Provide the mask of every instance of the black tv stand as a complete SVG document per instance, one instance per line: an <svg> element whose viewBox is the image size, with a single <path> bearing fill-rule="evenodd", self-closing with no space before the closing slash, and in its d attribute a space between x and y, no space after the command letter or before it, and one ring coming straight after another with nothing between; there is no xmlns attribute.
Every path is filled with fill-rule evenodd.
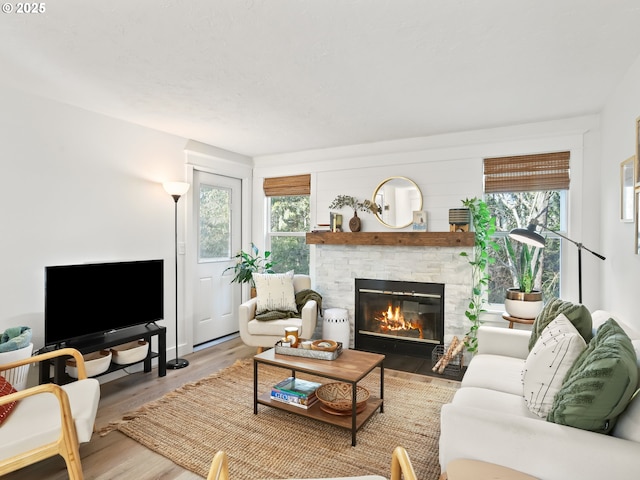
<svg viewBox="0 0 640 480"><path fill-rule="evenodd" d="M144 362L144 372L149 373L151 369L152 358L158 357L158 377L166 377L166 328L153 323L121 329L93 338L68 342L64 345L58 345L47 347L44 351L56 350L64 346L74 348L85 354L105 349L141 339L146 340L150 346L147 356L140 361ZM65 358L57 358L52 361L54 367L52 380L49 362L41 362L39 368L39 380L40 384L53 382L57 384L69 383L70 378L65 371ZM119 365L112 362L108 370L100 375L102 375L125 368L131 365ZM158 336L158 353L152 352L151 345L152 336Z"/></svg>

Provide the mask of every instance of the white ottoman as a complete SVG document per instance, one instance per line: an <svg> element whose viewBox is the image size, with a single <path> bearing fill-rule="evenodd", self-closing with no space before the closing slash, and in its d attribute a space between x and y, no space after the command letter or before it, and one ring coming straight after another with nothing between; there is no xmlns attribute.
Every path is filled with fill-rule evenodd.
<svg viewBox="0 0 640 480"><path fill-rule="evenodd" d="M323 317L322 335L323 339L330 339L343 344L343 348L349 348L350 344L350 327L348 313L347 309L339 308L330 308L324 310Z"/></svg>

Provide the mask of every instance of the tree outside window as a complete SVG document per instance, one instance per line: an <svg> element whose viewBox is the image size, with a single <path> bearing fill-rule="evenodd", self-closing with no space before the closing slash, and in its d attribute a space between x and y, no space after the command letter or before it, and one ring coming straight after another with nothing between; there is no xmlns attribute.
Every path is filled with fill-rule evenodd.
<svg viewBox="0 0 640 480"><path fill-rule="evenodd" d="M269 227L268 234L270 244L269 248L272 253L272 257L275 263L273 270L278 273L282 273L292 270L297 274L309 274L309 247L306 243L306 234L310 229L310 203L308 195L296 195L292 196L268 196Z"/></svg>
<svg viewBox="0 0 640 480"><path fill-rule="evenodd" d="M489 303L503 304L507 289L518 286L514 271L513 259L508 253L507 242L511 242L516 258L520 257L521 250L528 246L508 238L508 232L514 228L526 228L533 219L552 230L560 231L563 220L564 191L533 191L529 192L505 192L485 194L485 202L496 219L496 229L495 240L502 248L490 254L496 260L490 267L489 295L488 299ZM539 257L540 265L536 277L532 279L534 288L542 290L544 302L560 296L560 270L561 260L560 237L545 230L541 234L546 237L545 248L536 253Z"/></svg>
<svg viewBox="0 0 640 480"><path fill-rule="evenodd" d="M231 191L227 188L215 187L207 185L202 185L199 194L199 206L200 210L199 215L198 257L199 261L208 261L229 258L231 254L230 225Z"/></svg>

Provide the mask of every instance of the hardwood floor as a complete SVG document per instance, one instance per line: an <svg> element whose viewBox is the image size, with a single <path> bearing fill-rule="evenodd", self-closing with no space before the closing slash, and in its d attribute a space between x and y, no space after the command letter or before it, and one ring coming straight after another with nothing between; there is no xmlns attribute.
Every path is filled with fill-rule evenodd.
<svg viewBox="0 0 640 480"><path fill-rule="evenodd" d="M122 418L124 414L162 396L186 383L194 381L233 364L237 359L252 357L256 352L254 348L245 346L239 338L234 338L198 351L184 357L191 363L188 367L178 370L168 370L165 377L159 379L155 368L149 373L137 372L101 385L101 398L96 421L96 431ZM203 478L176 465L166 458L151 451L116 430L105 436L94 435L91 442L79 446L85 479L92 480L122 479L149 480L157 479L170 480L186 480ZM64 462L61 457L55 457L4 476L3 480L63 480L68 479ZM394 368L403 368L401 360L396 366L389 365L385 370L385 374L389 375L419 378L424 381L447 381L424 375L416 375L406 371L394 370Z"/></svg>

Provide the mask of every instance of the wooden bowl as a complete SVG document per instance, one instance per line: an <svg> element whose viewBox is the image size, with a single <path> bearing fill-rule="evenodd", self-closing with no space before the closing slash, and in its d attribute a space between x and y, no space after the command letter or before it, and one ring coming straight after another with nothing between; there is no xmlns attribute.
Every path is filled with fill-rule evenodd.
<svg viewBox="0 0 640 480"><path fill-rule="evenodd" d="M311 345L311 349L313 350L333 352L337 349L337 342L330 340L321 339L314 341Z"/></svg>
<svg viewBox="0 0 640 480"><path fill-rule="evenodd" d="M322 403L331 409L339 411L346 411L352 409L352 384L341 382L333 382L321 385L316 391L316 395ZM365 388L358 385L356 388L356 410L363 408L370 396L369 391Z"/></svg>

